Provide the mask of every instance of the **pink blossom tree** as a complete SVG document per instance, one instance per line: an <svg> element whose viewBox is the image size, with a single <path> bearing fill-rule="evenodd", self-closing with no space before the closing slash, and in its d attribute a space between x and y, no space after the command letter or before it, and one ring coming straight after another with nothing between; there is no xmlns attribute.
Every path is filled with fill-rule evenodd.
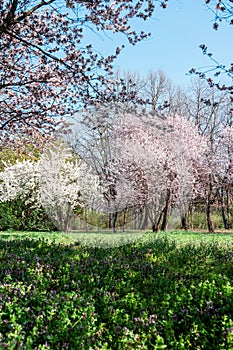
<svg viewBox="0 0 233 350"><path fill-rule="evenodd" d="M224 227L225 229L229 229L231 227L233 214L231 211L233 188L232 183L233 185L233 126L229 126L224 128L223 128L216 143L215 151L213 161L213 169L212 173L215 180L214 187L217 199L220 206Z"/></svg>
<svg viewBox="0 0 233 350"><path fill-rule="evenodd" d="M145 204L145 210L151 222L154 231L160 227L164 230L166 229L169 216L172 210L176 207L179 212L181 217L184 218L193 194L195 180L196 164L203 155L206 146L204 137L200 136L197 129L193 123L180 116L174 115L160 117L156 114L148 115L136 115L129 114L117 121L117 125L115 129L115 135L119 158L129 162L135 162L143 171L144 184L146 184L147 196L147 200Z"/></svg>
<svg viewBox="0 0 233 350"><path fill-rule="evenodd" d="M233 178L232 175L233 137L232 126L222 127L222 129L214 140L207 140L207 145L206 150L196 166L195 179L195 185L193 195L193 205L198 204L205 205L205 209L207 225L209 232L214 232L215 229L212 218L212 213L214 209L216 213L219 209L221 212L222 218L225 230L226 229L230 228L232 220L231 208L232 198L232 182Z"/></svg>
<svg viewBox="0 0 233 350"><path fill-rule="evenodd" d="M102 200L99 201L96 209L101 212L108 213L109 217L109 227L116 231L116 225L119 214L123 214L123 228L126 223L126 218L128 213L130 218L131 217L140 211L146 203L148 195L147 184L147 180L145 177L143 169L135 162L133 162L128 159L119 157L119 153L116 158L105 165L105 173L100 176L102 185L104 183Z"/></svg>
<svg viewBox="0 0 233 350"><path fill-rule="evenodd" d="M201 168L201 160L206 147L205 137L200 135L198 128L192 121L188 121L184 116L159 114L152 112L151 114L120 111L115 112L115 108L104 107L87 111L84 115L78 129L79 133L72 135L75 150L89 165L101 180L105 187L103 200L96 209L109 214L109 228L116 228L116 221L119 213L131 213L128 217L132 217L132 212L141 218L140 227L148 227L148 220L155 231L161 227L164 231L167 226L169 216L174 209L182 219L184 229L188 229L187 211L194 194L202 186L198 186L199 172Z"/></svg>
<svg viewBox="0 0 233 350"><path fill-rule="evenodd" d="M0 0L1 15L0 22L0 145L14 144L18 147L25 142L33 142L39 145L64 123L64 117L73 116L79 109L99 101L116 99L116 92L112 87L111 81L112 63L123 47L117 47L115 51L103 56L86 39L88 31L95 34L101 31L123 34L133 46L148 35L143 32L137 33L131 28L131 19L136 18L145 20L152 16L155 6L155 2L162 3L161 1L152 1L146 0L135 2L119 0L115 1L107 0L90 1L72 0L64 1L50 0L46 1L36 0ZM118 95L124 97L124 90L119 88Z"/></svg>

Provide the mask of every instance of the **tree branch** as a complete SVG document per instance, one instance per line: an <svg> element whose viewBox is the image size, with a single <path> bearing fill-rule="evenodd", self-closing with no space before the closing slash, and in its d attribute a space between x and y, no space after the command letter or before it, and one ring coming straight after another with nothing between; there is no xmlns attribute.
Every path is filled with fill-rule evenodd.
<svg viewBox="0 0 233 350"><path fill-rule="evenodd" d="M33 7L29 10L25 12L22 13L21 16L15 18L15 14L17 9L18 4L18 0L14 0L9 12L5 20L1 26L0 24L0 35L6 33L9 27L10 27L22 21L27 17L37 10L42 7L50 4L54 2L56 0L52 0L46 1L42 0L41 2Z"/></svg>

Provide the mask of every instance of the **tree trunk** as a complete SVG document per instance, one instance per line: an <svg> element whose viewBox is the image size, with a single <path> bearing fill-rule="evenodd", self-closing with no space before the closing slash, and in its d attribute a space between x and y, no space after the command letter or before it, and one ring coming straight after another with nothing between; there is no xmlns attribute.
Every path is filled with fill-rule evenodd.
<svg viewBox="0 0 233 350"><path fill-rule="evenodd" d="M188 223L186 216L183 216L181 220L181 229L185 229L183 230L188 231L189 228Z"/></svg>
<svg viewBox="0 0 233 350"><path fill-rule="evenodd" d="M232 213L231 209L232 205L232 198L230 192L229 185L226 189L226 207L227 217L229 228L229 229L232 228Z"/></svg>
<svg viewBox="0 0 233 350"><path fill-rule="evenodd" d="M224 226L225 229L229 229L230 227L229 223L228 222L227 216L225 210L224 204L222 203L221 211L222 215L223 222Z"/></svg>
<svg viewBox="0 0 233 350"><path fill-rule="evenodd" d="M208 195L206 206L206 215L208 228L209 232L213 233L214 231L214 229L211 216L211 210L210 195Z"/></svg>
<svg viewBox="0 0 233 350"><path fill-rule="evenodd" d="M227 215L225 209L224 187L222 186L219 192L219 201L221 205L221 210L222 218L224 226L225 229L229 229L229 225Z"/></svg>
<svg viewBox="0 0 233 350"><path fill-rule="evenodd" d="M157 221L157 222L152 225L152 228L153 232L158 232L160 227L161 222L163 214L163 211L161 211L161 212Z"/></svg>
<svg viewBox="0 0 233 350"><path fill-rule="evenodd" d="M111 229L112 227L112 213L109 213L108 218L108 228Z"/></svg>
<svg viewBox="0 0 233 350"><path fill-rule="evenodd" d="M206 206L206 215L208 228L209 232L214 232L214 229L211 216L211 205L212 189L212 179L210 174L209 179L209 189L207 197Z"/></svg>
<svg viewBox="0 0 233 350"><path fill-rule="evenodd" d="M89 230L88 223L88 211L87 207L84 208L85 214L85 226L87 232Z"/></svg>
<svg viewBox="0 0 233 350"><path fill-rule="evenodd" d="M112 226L113 230L113 232L116 232L116 225L118 213L116 212L115 212L111 215L113 215L112 225L113 224Z"/></svg>
<svg viewBox="0 0 233 350"><path fill-rule="evenodd" d="M189 226L188 213L188 209L182 217L181 220L181 229L185 229L183 230L187 231L189 230Z"/></svg>
<svg viewBox="0 0 233 350"><path fill-rule="evenodd" d="M127 209L126 209L124 210L123 211L123 220L122 231L124 232L125 231L125 227L127 220Z"/></svg>
<svg viewBox="0 0 233 350"><path fill-rule="evenodd" d="M142 212L142 216L144 212L144 217L142 217L143 221L141 220L140 228L143 230L146 230L148 227L148 221L149 213L148 209L149 210L147 206L146 205L143 211Z"/></svg>
<svg viewBox="0 0 233 350"><path fill-rule="evenodd" d="M113 232L116 232L116 224L118 213L116 212L112 212L114 213L109 213L109 229L113 229Z"/></svg>
<svg viewBox="0 0 233 350"><path fill-rule="evenodd" d="M167 194L166 203L163 213L163 219L162 223L161 228L162 231L166 231L167 226L168 222L169 212L170 214L170 210L171 192L169 188L167 191Z"/></svg>

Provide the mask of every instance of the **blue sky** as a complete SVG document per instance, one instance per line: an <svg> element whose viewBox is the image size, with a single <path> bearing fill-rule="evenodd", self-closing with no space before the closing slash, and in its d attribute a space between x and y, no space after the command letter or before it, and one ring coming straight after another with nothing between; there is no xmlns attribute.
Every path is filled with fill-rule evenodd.
<svg viewBox="0 0 233 350"><path fill-rule="evenodd" d="M223 22L217 32L212 28L214 21L214 14L206 6L203 0L169 0L167 9L163 9L158 6L152 18L147 22L135 22L133 28L139 31L143 30L151 32L151 37L133 47L124 40L123 41L126 46L115 63L115 68L119 67L121 71L137 71L144 74L151 70L163 69L167 76L172 79L173 83L182 87L187 87L190 83L190 77L185 74L192 68L196 68L213 65L207 56L203 56L199 45L204 44L208 47L209 51L213 53L215 58L222 63L227 64L233 62L233 47L232 43L233 27ZM110 38L106 35L101 34L101 39L97 39L95 47L101 52L105 51L108 47L111 53L111 49L121 43L122 39L114 35Z"/></svg>

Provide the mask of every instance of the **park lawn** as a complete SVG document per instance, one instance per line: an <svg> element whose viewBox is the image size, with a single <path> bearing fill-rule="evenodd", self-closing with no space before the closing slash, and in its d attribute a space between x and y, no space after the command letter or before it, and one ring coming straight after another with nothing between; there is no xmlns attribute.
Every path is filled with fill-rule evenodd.
<svg viewBox="0 0 233 350"><path fill-rule="evenodd" d="M73 349L77 350L118 349L204 349L208 350L233 349L233 234L212 234L191 232L143 233L138 232L112 233L80 233L72 232L67 235L61 233L0 232L0 349Z"/></svg>

